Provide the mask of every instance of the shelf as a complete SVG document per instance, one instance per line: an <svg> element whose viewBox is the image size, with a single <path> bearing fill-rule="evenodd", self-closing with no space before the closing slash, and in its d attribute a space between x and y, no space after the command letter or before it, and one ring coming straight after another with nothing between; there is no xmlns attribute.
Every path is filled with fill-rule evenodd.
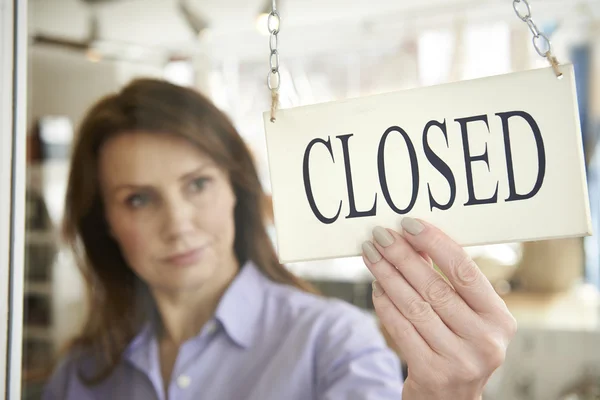
<svg viewBox="0 0 600 400"><path fill-rule="evenodd" d="M62 209L69 162L44 162L27 166L26 230L25 234L26 256L25 254L26 272L24 288L23 365L23 380L27 386L28 398L38 398L34 385L45 383L57 349L56 338L62 335L61 330L69 329L66 316L58 324L53 315L57 302L60 303L63 293L56 290L55 283L56 264L60 255L62 242L60 232L60 213ZM65 288L69 288L70 284L66 278Z"/></svg>
<svg viewBox="0 0 600 400"><path fill-rule="evenodd" d="M25 339L50 342L53 340L52 335L50 328L42 326L25 326L24 331L24 335Z"/></svg>
<svg viewBox="0 0 600 400"><path fill-rule="evenodd" d="M572 330L581 331L595 331L600 329L600 292L592 286L587 284L581 284L569 291L554 293L534 293L512 292L502 297L510 311L517 320L519 328Z"/></svg>
<svg viewBox="0 0 600 400"><path fill-rule="evenodd" d="M50 296L52 293L52 288L50 283L44 282L25 282L25 293L31 295Z"/></svg>
<svg viewBox="0 0 600 400"><path fill-rule="evenodd" d="M45 384L52 374L48 367L38 367L36 368L28 368L23 370L22 374L23 381L27 384L31 385L36 384ZM27 392L31 392L31 388L26 388Z"/></svg>
<svg viewBox="0 0 600 400"><path fill-rule="evenodd" d="M57 234L53 231L27 231L25 237L26 243L33 245L48 245L57 243Z"/></svg>

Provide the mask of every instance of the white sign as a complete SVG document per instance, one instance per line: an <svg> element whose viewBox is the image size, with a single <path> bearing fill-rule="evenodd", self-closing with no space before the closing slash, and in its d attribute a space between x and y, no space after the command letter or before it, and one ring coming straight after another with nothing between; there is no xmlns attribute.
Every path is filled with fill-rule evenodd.
<svg viewBox="0 0 600 400"><path fill-rule="evenodd" d="M463 246L591 235L591 225L573 67L567 63L560 67L565 77L560 80L547 68L437 86L278 111L276 123L269 122L270 113L264 113L279 256L282 263L360 255L362 241L371 239L371 229L378 225L400 230L400 221L405 216L424 219L440 228Z"/></svg>

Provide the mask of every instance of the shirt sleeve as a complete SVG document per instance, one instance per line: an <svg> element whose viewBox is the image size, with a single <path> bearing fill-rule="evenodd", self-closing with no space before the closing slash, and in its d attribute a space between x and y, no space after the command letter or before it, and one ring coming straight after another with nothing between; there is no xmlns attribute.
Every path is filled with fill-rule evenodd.
<svg viewBox="0 0 600 400"><path fill-rule="evenodd" d="M338 303L335 307L329 309L327 321L324 325L317 348L316 362L317 400L400 400L402 395L403 379L400 361L396 353L388 347L374 317L351 305Z"/></svg>

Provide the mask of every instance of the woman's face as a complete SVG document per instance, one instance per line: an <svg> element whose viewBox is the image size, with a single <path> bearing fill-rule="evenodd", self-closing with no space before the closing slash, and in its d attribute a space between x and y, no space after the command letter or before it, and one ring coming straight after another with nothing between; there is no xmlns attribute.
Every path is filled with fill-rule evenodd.
<svg viewBox="0 0 600 400"><path fill-rule="evenodd" d="M235 225L234 218L235 196L227 174L208 157L188 141L175 135L136 132L117 135L105 143L100 152L99 167L100 181L106 216L112 235L118 243L130 267L153 289L171 291L194 290L216 274L231 273L230 268L237 268L234 250Z"/></svg>

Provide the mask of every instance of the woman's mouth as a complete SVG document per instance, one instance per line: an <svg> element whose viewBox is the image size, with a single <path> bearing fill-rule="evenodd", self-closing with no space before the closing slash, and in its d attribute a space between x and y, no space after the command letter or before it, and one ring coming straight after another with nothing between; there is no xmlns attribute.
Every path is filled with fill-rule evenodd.
<svg viewBox="0 0 600 400"><path fill-rule="evenodd" d="M194 249L183 252L177 253L168 257L164 259L166 263L176 266L180 267L184 267L192 265L197 263L200 259L204 251L205 247L199 247Z"/></svg>

